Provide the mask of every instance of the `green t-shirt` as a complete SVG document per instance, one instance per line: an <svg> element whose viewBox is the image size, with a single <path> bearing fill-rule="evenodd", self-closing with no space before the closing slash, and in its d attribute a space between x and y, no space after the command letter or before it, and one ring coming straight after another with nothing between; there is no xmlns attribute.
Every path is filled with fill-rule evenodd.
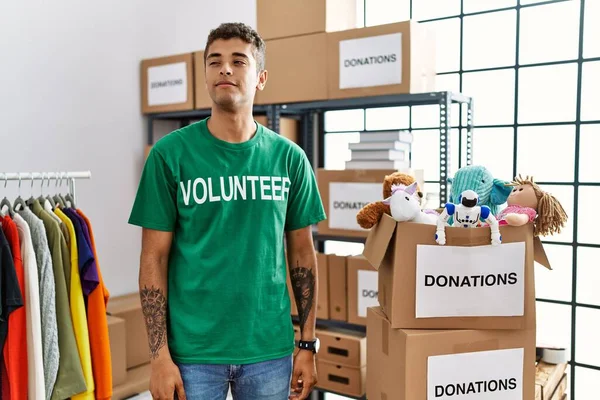
<svg viewBox="0 0 600 400"><path fill-rule="evenodd" d="M168 285L168 338L170 352L175 362L190 363L244 364L264 361L290 355L294 349L294 338L286 280L287 276L284 240L284 232L305 227L325 219L325 213L312 168L304 152L298 145L257 123L257 131L249 141L234 144L220 140L209 133L206 119L175 131L156 142L148 156L130 217L129 223L152 229L174 232L169 262Z"/></svg>

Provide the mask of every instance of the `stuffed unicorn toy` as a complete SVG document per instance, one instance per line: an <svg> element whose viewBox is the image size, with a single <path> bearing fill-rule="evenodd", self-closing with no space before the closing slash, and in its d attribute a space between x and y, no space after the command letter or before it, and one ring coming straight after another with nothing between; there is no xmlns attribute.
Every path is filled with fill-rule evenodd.
<svg viewBox="0 0 600 400"><path fill-rule="evenodd" d="M383 200L383 203L389 205L392 218L400 222L408 221L435 225L437 223L438 215L435 211L432 210L422 211L419 200L415 195L417 188L417 181L407 186L401 184L397 185L392 185L392 192L391 196Z"/></svg>

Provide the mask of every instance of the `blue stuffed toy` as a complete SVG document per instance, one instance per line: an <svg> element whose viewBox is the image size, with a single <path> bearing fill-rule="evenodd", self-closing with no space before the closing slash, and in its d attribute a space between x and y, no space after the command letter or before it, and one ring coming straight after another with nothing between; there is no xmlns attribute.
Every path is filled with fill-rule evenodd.
<svg viewBox="0 0 600 400"><path fill-rule="evenodd" d="M458 202L461 194L468 190L474 191L479 197L479 205L488 207L493 215L497 215L500 210L500 206L505 204L513 188L508 186L509 182L494 178L489 170L482 166L471 165L463 167L458 170L453 178L448 178L448 181L451 185L451 191L448 203L454 203Z"/></svg>

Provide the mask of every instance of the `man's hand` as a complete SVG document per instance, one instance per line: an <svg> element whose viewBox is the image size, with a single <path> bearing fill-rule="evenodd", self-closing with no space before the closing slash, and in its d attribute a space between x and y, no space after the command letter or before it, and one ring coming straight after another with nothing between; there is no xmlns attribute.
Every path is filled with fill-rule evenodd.
<svg viewBox="0 0 600 400"><path fill-rule="evenodd" d="M290 400L306 400L317 382L317 372L314 354L310 351L306 350L300 350L294 358L293 372L291 384L291 389L292 393L289 397Z"/></svg>
<svg viewBox="0 0 600 400"><path fill-rule="evenodd" d="M154 360L151 365L150 390L153 400L172 400L176 399L181 400L185 400L186 396L184 390L183 382L178 368L170 358L165 357ZM177 393L177 397L174 397L175 393Z"/></svg>

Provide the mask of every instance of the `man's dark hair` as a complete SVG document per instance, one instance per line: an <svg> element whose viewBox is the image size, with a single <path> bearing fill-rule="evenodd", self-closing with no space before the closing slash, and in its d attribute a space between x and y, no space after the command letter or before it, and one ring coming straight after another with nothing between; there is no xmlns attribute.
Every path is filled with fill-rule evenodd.
<svg viewBox="0 0 600 400"><path fill-rule="evenodd" d="M253 45L253 50L254 56L257 62L257 70L262 71L265 67L265 56L266 46L264 41L254 29L243 23L222 23L220 26L210 31L205 48L204 57L205 63L209 47L216 39L226 39L239 38L245 42Z"/></svg>

